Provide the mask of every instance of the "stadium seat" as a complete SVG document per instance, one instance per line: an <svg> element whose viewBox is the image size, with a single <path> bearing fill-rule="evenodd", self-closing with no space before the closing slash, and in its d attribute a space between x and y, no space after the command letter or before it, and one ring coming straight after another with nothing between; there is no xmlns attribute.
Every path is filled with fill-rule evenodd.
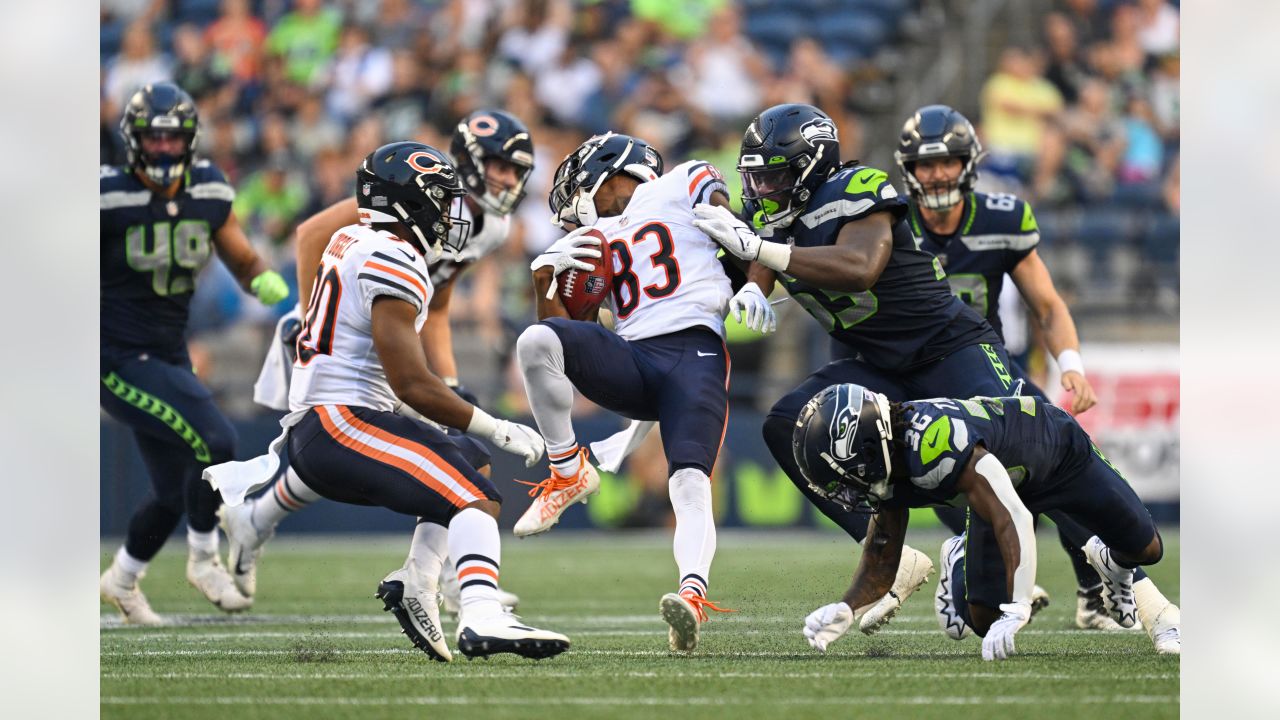
<svg viewBox="0 0 1280 720"><path fill-rule="evenodd" d="M1177 266L1180 255L1180 217L1169 214L1162 214L1155 217L1146 228L1142 238L1142 246L1144 254L1148 259L1157 264Z"/></svg>
<svg viewBox="0 0 1280 720"><path fill-rule="evenodd" d="M805 19L788 11L781 12L773 11L750 15L745 19L744 28L746 34L761 45L790 45L796 38L809 34L809 26Z"/></svg>
<svg viewBox="0 0 1280 720"><path fill-rule="evenodd" d="M171 3L172 17L174 24L192 23L202 28L213 23L220 15L221 0L175 0Z"/></svg>
<svg viewBox="0 0 1280 720"><path fill-rule="evenodd" d="M1095 259L1105 261L1105 257L1114 249L1133 240L1135 233L1133 212L1111 206L1099 206L1089 209L1081 215L1076 231L1076 240L1085 248L1091 251Z"/></svg>
<svg viewBox="0 0 1280 720"><path fill-rule="evenodd" d="M125 23L118 21L104 22L100 27L100 59L105 62L119 53L125 28Z"/></svg>
<svg viewBox="0 0 1280 720"><path fill-rule="evenodd" d="M871 55L889 36L889 25L877 15L861 12L834 11L819 17L814 27L814 35L826 46L841 44L854 43L863 48L865 55Z"/></svg>

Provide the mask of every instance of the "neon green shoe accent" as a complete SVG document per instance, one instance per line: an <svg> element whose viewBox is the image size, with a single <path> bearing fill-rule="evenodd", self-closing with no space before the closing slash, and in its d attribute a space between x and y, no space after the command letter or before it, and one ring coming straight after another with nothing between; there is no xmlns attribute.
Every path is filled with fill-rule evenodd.
<svg viewBox="0 0 1280 720"><path fill-rule="evenodd" d="M855 174L846 187L845 192L849 194L869 193L876 194L881 186L887 181L888 177L885 172L871 168L867 168Z"/></svg>
<svg viewBox="0 0 1280 720"><path fill-rule="evenodd" d="M928 426L922 435L920 446L920 459L922 465L927 465L944 453L952 449L949 442L951 431L951 423L948 416L943 415Z"/></svg>
<svg viewBox="0 0 1280 720"><path fill-rule="evenodd" d="M129 404L158 419L177 434L183 441L193 449L197 461L207 463L211 461L211 453L208 446L191 425L170 405L150 394L126 383L116 373L112 372L102 378L102 382L114 394Z"/></svg>

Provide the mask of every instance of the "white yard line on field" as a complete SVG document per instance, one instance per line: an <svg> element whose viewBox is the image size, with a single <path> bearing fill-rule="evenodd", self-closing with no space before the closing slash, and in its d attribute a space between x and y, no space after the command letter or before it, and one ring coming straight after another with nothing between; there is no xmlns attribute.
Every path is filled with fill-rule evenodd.
<svg viewBox="0 0 1280 720"><path fill-rule="evenodd" d="M190 697L107 696L101 698L102 705L287 705L326 706L511 705L529 706L548 705L583 706L678 706L697 705L704 706L773 704L788 705L839 705L853 707L860 705L993 705L1096 704L1179 704L1179 695L1129 695L1064 697L1020 696L863 696L816 698L791 697L771 699L714 696L640 697L545 697L501 698L483 695L475 696L435 696L388 698L306 697L254 697L246 696Z"/></svg>
<svg viewBox="0 0 1280 720"><path fill-rule="evenodd" d="M396 672L393 676L386 673L244 673L176 672L154 673L130 672L108 672L101 675L104 680L243 680L293 681L302 680L329 681L361 681L374 680L398 682L406 680L484 680L499 679L536 681L546 678L571 678L594 679L606 674L609 678L668 679L868 679L886 677L884 672L857 671L841 672L739 672L685 671L674 669L670 672L640 671L619 672L612 669L596 674L586 671L519 671L479 672L446 670L418 673ZM894 678L953 680L999 680L1072 681L1107 678L1120 682L1141 681L1178 680L1178 673L1156 673L1116 676L1113 670L1102 669L1097 673L1057 673L945 672L893 673Z"/></svg>

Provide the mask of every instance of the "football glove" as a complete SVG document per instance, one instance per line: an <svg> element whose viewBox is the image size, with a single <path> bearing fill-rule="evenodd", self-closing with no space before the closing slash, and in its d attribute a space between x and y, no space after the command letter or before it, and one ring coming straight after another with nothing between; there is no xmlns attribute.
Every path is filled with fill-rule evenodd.
<svg viewBox="0 0 1280 720"><path fill-rule="evenodd" d="M788 245L764 241L744 222L723 206L700 203L694 206L693 211L697 217L692 224L736 257L746 261L754 261L777 271L784 271L789 263L791 250Z"/></svg>
<svg viewBox="0 0 1280 720"><path fill-rule="evenodd" d="M806 617L803 632L805 637L811 646L819 651L824 652L830 644L844 635L853 623L854 614L851 608L844 602L838 602L821 607L811 613Z"/></svg>
<svg viewBox="0 0 1280 720"><path fill-rule="evenodd" d="M531 467L542 458L545 447L544 440L538 432L526 425L506 420L499 419L493 432L489 439L501 450L520 456L524 459L526 467Z"/></svg>
<svg viewBox="0 0 1280 720"><path fill-rule="evenodd" d="M250 284L250 288L260 302L268 306L276 304L287 298L289 294L289 289L287 283L281 275L273 270L266 270L253 278Z"/></svg>
<svg viewBox="0 0 1280 720"><path fill-rule="evenodd" d="M1006 603L999 606L1003 614L990 627L982 641L982 656L986 661L1007 659L1015 653L1014 635L1030 621L1031 609L1029 603Z"/></svg>
<svg viewBox="0 0 1280 720"><path fill-rule="evenodd" d="M566 270L573 268L583 271L590 271L593 267L580 259L585 257L594 258L602 258L599 238L585 234L591 226L585 226L576 229L558 240L533 260L530 266L532 272L544 267L552 267L552 281L545 298L550 299L554 296L558 286L557 276Z"/></svg>
<svg viewBox="0 0 1280 720"><path fill-rule="evenodd" d="M729 310L738 322L743 322L748 329L766 335L773 333L777 326L776 315L771 305L759 287L755 282L749 282L740 289L731 299L729 303Z"/></svg>

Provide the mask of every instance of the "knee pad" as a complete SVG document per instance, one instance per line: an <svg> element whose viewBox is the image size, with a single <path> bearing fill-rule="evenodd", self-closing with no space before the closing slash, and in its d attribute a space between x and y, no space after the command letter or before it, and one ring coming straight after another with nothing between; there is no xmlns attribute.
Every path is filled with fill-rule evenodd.
<svg viewBox="0 0 1280 720"><path fill-rule="evenodd" d="M669 494L674 509L678 511L683 510L709 510L711 505L711 497L710 478L702 470L695 468L682 468L672 474L669 481Z"/></svg>
<svg viewBox="0 0 1280 720"><path fill-rule="evenodd" d="M516 355L521 367L526 369L541 366L550 366L563 369L563 347L559 337L551 327L545 324L540 323L532 325L524 330L517 339L516 348Z"/></svg>

